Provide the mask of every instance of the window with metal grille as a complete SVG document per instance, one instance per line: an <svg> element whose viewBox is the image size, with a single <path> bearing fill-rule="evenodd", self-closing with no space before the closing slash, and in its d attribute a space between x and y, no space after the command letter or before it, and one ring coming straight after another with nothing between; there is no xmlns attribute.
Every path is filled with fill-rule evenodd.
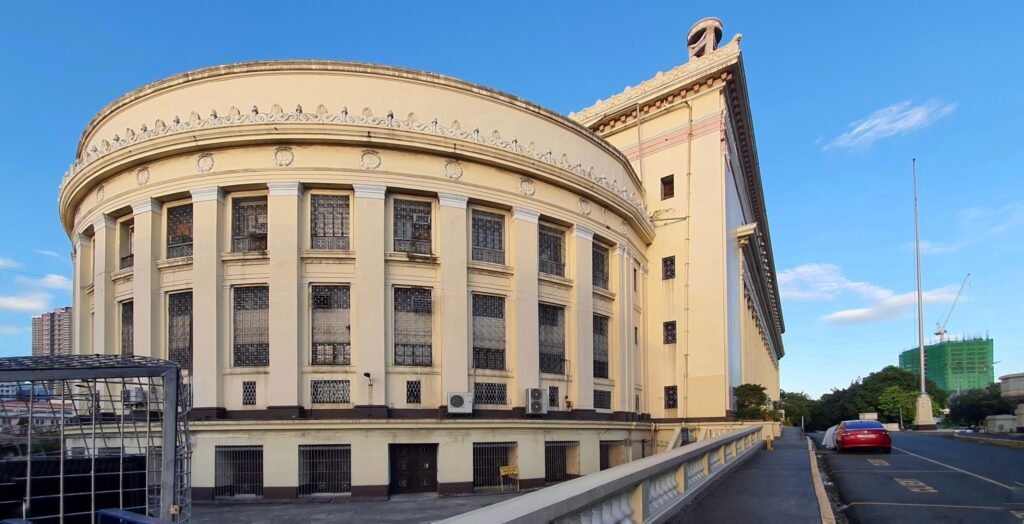
<svg viewBox="0 0 1024 524"><path fill-rule="evenodd" d="M174 206L167 210L167 258L173 258L193 256L193 208L192 204Z"/></svg>
<svg viewBox="0 0 1024 524"><path fill-rule="evenodd" d="M663 343L668 344L676 343L677 338L676 321L667 321L663 323Z"/></svg>
<svg viewBox="0 0 1024 524"><path fill-rule="evenodd" d="M678 406L678 393L677 386L665 386L664 391L664 407L668 409L677 408Z"/></svg>
<svg viewBox="0 0 1024 524"><path fill-rule="evenodd" d="M350 207L348 195L332 195L314 194L311 198L311 249L346 250L350 249Z"/></svg>
<svg viewBox="0 0 1024 524"><path fill-rule="evenodd" d="M120 304L121 322L121 355L134 355L134 337L133 308L133 301L125 301Z"/></svg>
<svg viewBox="0 0 1024 524"><path fill-rule="evenodd" d="M611 409L611 392L606 390L593 390L594 400L594 405L596 409Z"/></svg>
<svg viewBox="0 0 1024 524"><path fill-rule="evenodd" d="M494 369L501 370L505 369L505 346L506 338L505 315L505 298L498 296L473 294L472 298L473 316L473 367L479 369Z"/></svg>
<svg viewBox="0 0 1024 524"><path fill-rule="evenodd" d="M545 304L539 304L539 329L540 371L546 373L565 374L565 336L564 307Z"/></svg>
<svg viewBox="0 0 1024 524"><path fill-rule="evenodd" d="M121 225L122 231L120 251L119 269L124 269L133 267L134 261L134 227L133 222L128 222Z"/></svg>
<svg viewBox="0 0 1024 524"><path fill-rule="evenodd" d="M592 251L592 262L593 284L594 287L607 290L609 287L609 250L601 244L594 243Z"/></svg>
<svg viewBox="0 0 1024 524"><path fill-rule="evenodd" d="M669 279L674 279L676 274L675 256L671 256L667 257L662 257L662 278L666 280Z"/></svg>
<svg viewBox="0 0 1024 524"><path fill-rule="evenodd" d="M503 383L477 382L474 385L474 403L484 405L507 405L507 385Z"/></svg>
<svg viewBox="0 0 1024 524"><path fill-rule="evenodd" d="M549 407L558 408L560 405L560 394L558 386L549 386L549 397L548 399L549 403Z"/></svg>
<svg viewBox="0 0 1024 524"><path fill-rule="evenodd" d="M661 178L661 200L668 199L674 197L674 175L669 175Z"/></svg>
<svg viewBox="0 0 1024 524"><path fill-rule="evenodd" d="M554 227L541 224L539 227L539 242L538 246L539 252L539 271L543 273L559 276L564 276L565 261L564 256L564 230Z"/></svg>
<svg viewBox="0 0 1024 524"><path fill-rule="evenodd" d="M350 380L312 380L310 386L311 404L329 404L350 403Z"/></svg>
<svg viewBox="0 0 1024 524"><path fill-rule="evenodd" d="M263 451L262 446L215 446L215 496L220 497L247 496L263 496Z"/></svg>
<svg viewBox="0 0 1024 524"><path fill-rule="evenodd" d="M595 378L609 378L609 318L601 315L593 315L593 373Z"/></svg>
<svg viewBox="0 0 1024 524"><path fill-rule="evenodd" d="M431 203L423 201L394 199L394 250L400 252L423 254L431 254Z"/></svg>
<svg viewBox="0 0 1024 524"><path fill-rule="evenodd" d="M256 381L242 381L242 405L256 405Z"/></svg>
<svg viewBox="0 0 1024 524"><path fill-rule="evenodd" d="M599 441L599 469L602 471L610 468L612 460L611 456L613 451L616 448L621 447L623 444L617 441Z"/></svg>
<svg viewBox="0 0 1024 524"><path fill-rule="evenodd" d="M407 366L432 366L432 293L430 289L410 288L394 288L394 310L395 364Z"/></svg>
<svg viewBox="0 0 1024 524"><path fill-rule="evenodd" d="M501 264L505 264L504 241L504 215L473 209L472 214L472 260Z"/></svg>
<svg viewBox="0 0 1024 524"><path fill-rule="evenodd" d="M268 316L269 302L269 288L265 286L252 286L234 288L233 319L233 365L237 367L253 367L268 366L270 357L269 350L269 320Z"/></svg>
<svg viewBox="0 0 1024 524"><path fill-rule="evenodd" d="M342 445L330 444L326 445L298 445L299 459L299 477L298 496L306 496L320 494L338 494L351 492L351 445Z"/></svg>
<svg viewBox="0 0 1024 524"><path fill-rule="evenodd" d="M516 442L486 442L482 443L473 443L473 487L499 486L501 482L500 475L500 468L503 467L516 465Z"/></svg>
<svg viewBox="0 0 1024 524"><path fill-rule="evenodd" d="M422 392L421 381L416 380L414 381L406 381L406 402L409 404L421 404Z"/></svg>
<svg viewBox="0 0 1024 524"><path fill-rule="evenodd" d="M545 443L545 483L552 483L565 481L579 476L578 464L579 446L579 441L550 441Z"/></svg>
<svg viewBox="0 0 1024 524"><path fill-rule="evenodd" d="M168 359L180 365L183 370L191 370L193 357L193 295L191 291L168 294Z"/></svg>
<svg viewBox="0 0 1024 524"><path fill-rule="evenodd" d="M239 197L232 199L232 252L244 252L265 251L267 247L267 198L263 196Z"/></svg>
<svg viewBox="0 0 1024 524"><path fill-rule="evenodd" d="M351 365L350 287L346 285L313 285L311 289L311 326L312 330L311 343L311 365Z"/></svg>

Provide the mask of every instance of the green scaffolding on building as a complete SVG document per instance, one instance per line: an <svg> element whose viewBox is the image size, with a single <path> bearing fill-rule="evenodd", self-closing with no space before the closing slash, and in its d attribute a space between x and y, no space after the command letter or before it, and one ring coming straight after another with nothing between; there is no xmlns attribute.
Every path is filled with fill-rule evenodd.
<svg viewBox="0 0 1024 524"><path fill-rule="evenodd" d="M993 362L994 343L992 338L971 338L961 340L947 341L925 346L925 355L926 377L934 382L939 388L951 393L985 388L995 382ZM899 357L899 368L919 375L919 351L917 348L902 352Z"/></svg>

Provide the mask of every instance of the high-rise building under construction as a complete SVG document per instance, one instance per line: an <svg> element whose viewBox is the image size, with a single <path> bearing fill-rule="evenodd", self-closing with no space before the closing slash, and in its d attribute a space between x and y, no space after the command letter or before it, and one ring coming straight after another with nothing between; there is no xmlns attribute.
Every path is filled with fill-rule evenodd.
<svg viewBox="0 0 1024 524"><path fill-rule="evenodd" d="M994 383L993 355L994 351L994 339L977 337L957 340L948 340L925 346L925 357L926 377L934 382L939 388L951 393L984 388ZM915 348L901 353L899 359L900 368L915 374L920 372L919 349Z"/></svg>

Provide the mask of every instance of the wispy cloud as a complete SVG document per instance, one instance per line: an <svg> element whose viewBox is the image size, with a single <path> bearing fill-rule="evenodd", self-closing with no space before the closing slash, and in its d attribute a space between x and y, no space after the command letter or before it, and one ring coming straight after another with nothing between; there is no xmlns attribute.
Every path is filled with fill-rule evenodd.
<svg viewBox="0 0 1024 524"><path fill-rule="evenodd" d="M24 276L16 276L15 280L20 284L31 287L62 290L69 291L72 289L72 283L70 279L62 275L54 274L47 274L41 277L35 278Z"/></svg>
<svg viewBox="0 0 1024 524"><path fill-rule="evenodd" d="M910 315L916 304L916 292L908 292L886 298L867 307L842 310L823 316L822 320L827 323L834 324L860 324ZM958 288L953 285L923 292L922 297L924 303L929 304L951 303L955 300Z"/></svg>
<svg viewBox="0 0 1024 524"><path fill-rule="evenodd" d="M34 249L33 252L45 256L60 259L64 259L61 255L54 251L45 249Z"/></svg>
<svg viewBox="0 0 1024 524"><path fill-rule="evenodd" d="M19 266L20 264L13 260L8 258L0 257L0 269L11 269Z"/></svg>
<svg viewBox="0 0 1024 524"><path fill-rule="evenodd" d="M13 335L21 333L28 330L27 328L18 326L4 325L0 325L0 335Z"/></svg>
<svg viewBox="0 0 1024 524"><path fill-rule="evenodd" d="M48 309L51 296L42 292L34 291L19 295L0 296L0 311L5 311L27 313L39 313Z"/></svg>
<svg viewBox="0 0 1024 524"><path fill-rule="evenodd" d="M955 111L958 104L941 102L937 100L930 100L922 104L914 105L909 100L882 108L872 113L866 118L852 123L849 130L835 138L824 146L823 150L838 149L855 149L869 146L878 140L924 128Z"/></svg>
<svg viewBox="0 0 1024 524"><path fill-rule="evenodd" d="M1018 201L998 207L988 208L968 208L957 212L957 227L960 232L956 240L945 242L938 242L927 240L921 240L921 253L929 255L950 254L959 252L965 248L997 238L1013 232L1024 230L1024 201ZM904 249L914 250L914 242L908 242L903 245Z"/></svg>

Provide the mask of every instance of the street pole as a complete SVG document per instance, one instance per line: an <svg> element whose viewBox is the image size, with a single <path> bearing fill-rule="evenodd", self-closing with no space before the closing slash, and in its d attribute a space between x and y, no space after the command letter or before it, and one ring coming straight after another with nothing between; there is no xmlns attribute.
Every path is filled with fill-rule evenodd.
<svg viewBox="0 0 1024 524"><path fill-rule="evenodd" d="M919 225L918 196L916 169L916 157L912 162L914 201L915 247L916 257L917 301L917 310L920 368L920 394L917 400L917 409L915 415L914 430L934 430L936 427L932 413L932 404L926 390L926 379L924 335L922 279Z"/></svg>

